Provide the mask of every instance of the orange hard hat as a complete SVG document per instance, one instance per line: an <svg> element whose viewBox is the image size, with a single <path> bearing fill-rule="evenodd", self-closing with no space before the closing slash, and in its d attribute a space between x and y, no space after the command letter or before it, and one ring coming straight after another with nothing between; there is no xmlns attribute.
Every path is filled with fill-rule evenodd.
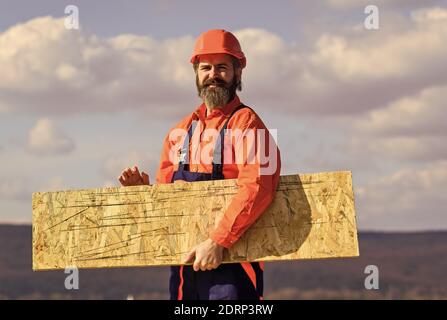
<svg viewBox="0 0 447 320"><path fill-rule="evenodd" d="M245 56L237 39L232 33L222 29L214 29L205 32L200 35L197 40L195 44L194 52L191 58L191 63L195 63L200 55L206 54L210 54L221 53L229 54L237 58L241 62L241 66L243 69L246 65L246 60Z"/></svg>

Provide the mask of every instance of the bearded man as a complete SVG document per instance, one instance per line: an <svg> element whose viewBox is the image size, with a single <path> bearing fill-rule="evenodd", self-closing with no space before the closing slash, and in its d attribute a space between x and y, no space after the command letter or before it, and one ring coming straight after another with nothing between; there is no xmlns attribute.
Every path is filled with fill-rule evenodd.
<svg viewBox="0 0 447 320"><path fill-rule="evenodd" d="M190 60L195 74L198 93L203 102L196 110L184 118L173 127L165 138L159 166L156 176L156 183L171 183L179 181L191 182L221 179L237 179L238 190L225 210L224 214L209 233L209 238L191 249L184 259L184 265L172 266L169 286L171 300L198 300L242 299L259 300L263 299L263 273L264 267L262 262L227 263L221 264L224 250L231 248L260 216L273 200L279 180L281 163L279 150L263 122L253 109L241 103L236 91L241 91L242 70L246 67L247 60L236 37L230 32L218 29L203 32L196 41L194 52ZM119 180L123 186L149 184L149 176L135 167L123 170ZM268 153L268 162L261 161L260 153ZM227 134L236 132L240 134Z"/></svg>

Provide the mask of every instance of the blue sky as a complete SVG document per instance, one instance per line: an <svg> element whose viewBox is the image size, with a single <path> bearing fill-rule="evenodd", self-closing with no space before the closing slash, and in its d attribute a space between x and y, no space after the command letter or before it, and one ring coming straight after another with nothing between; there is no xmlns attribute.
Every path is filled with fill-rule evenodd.
<svg viewBox="0 0 447 320"><path fill-rule="evenodd" d="M249 61L243 77L242 101L255 109L269 128L278 129L278 143L282 152L283 174L344 170L353 171L359 229L392 230L447 229L447 220L442 209L447 204L444 195L447 190L447 152L444 143L447 134L444 110L447 88L447 67L444 61L447 54L447 1L384 0L376 1L380 14L380 30L366 30L363 26L367 1L341 0L315 1L227 1L223 3L200 1L126 1L2 1L0 5L0 162L0 222L31 223L31 193L37 191L89 188L118 185L116 178L124 167L136 164L154 177L163 138L171 126L199 104L189 59L195 38L202 32L214 28L223 28L235 32ZM78 5L81 30L68 30L63 27L64 7L69 4Z"/></svg>

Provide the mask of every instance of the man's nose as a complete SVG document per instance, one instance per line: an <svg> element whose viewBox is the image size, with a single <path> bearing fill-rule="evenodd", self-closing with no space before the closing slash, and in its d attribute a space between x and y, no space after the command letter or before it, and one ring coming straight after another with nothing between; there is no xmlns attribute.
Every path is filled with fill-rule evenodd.
<svg viewBox="0 0 447 320"><path fill-rule="evenodd" d="M219 77L218 68L213 66L210 71L210 77L213 78Z"/></svg>

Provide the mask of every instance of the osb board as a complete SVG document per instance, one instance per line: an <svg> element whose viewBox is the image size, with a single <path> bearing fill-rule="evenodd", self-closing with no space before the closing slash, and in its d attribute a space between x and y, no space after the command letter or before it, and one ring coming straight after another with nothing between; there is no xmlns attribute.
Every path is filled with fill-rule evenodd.
<svg viewBox="0 0 447 320"><path fill-rule="evenodd" d="M87 268L170 265L181 264L182 259L193 246L207 238L209 231L223 214L237 190L236 179L187 183L180 183L146 186L118 187L55 192L39 192L33 194L33 270L56 269L72 266ZM225 251L224 262L257 261L351 257L359 256L351 172L330 172L324 173L281 176L275 199L261 217L230 250Z"/></svg>

